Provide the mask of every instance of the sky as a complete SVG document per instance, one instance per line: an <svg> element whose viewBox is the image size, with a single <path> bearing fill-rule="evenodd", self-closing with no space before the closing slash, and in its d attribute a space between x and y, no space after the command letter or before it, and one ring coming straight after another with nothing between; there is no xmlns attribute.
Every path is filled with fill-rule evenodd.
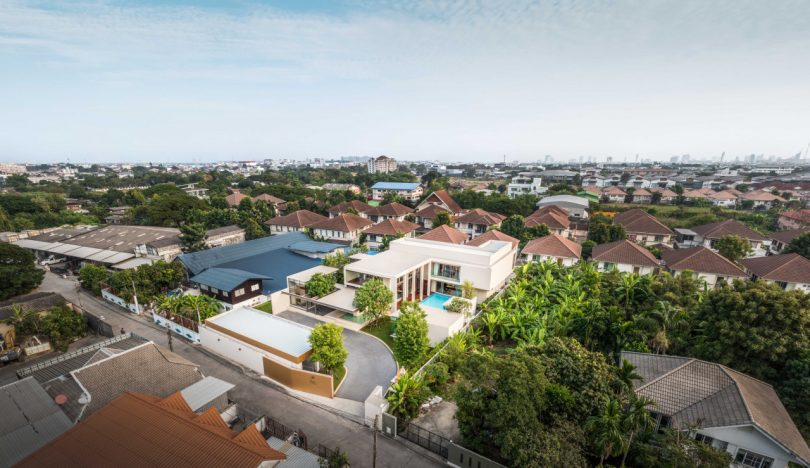
<svg viewBox="0 0 810 468"><path fill-rule="evenodd" d="M803 0L552 1L538 2L484 0L219 2L215 1L0 1L0 162L197 162L227 160L330 157L385 154L399 159L488 162L502 160L536 161L549 154L559 161L578 156L664 159L688 153L694 158L761 154L785 157L804 151L810 139L810 2Z"/></svg>

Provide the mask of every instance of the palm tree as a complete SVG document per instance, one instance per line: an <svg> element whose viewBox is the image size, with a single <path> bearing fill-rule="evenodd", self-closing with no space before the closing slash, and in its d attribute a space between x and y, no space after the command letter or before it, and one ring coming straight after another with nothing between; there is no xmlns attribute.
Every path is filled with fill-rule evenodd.
<svg viewBox="0 0 810 468"><path fill-rule="evenodd" d="M624 451L625 441L623 423L623 417L620 403L617 400L611 399L606 402L603 412L600 415L591 417L586 421L585 428L589 432L594 443L600 452L600 461L599 466L603 466L605 459L613 456Z"/></svg>
<svg viewBox="0 0 810 468"><path fill-rule="evenodd" d="M185 306L185 304L181 296L163 296L160 301L159 307L167 311L172 315L177 315L181 316L183 315L182 311Z"/></svg>
<svg viewBox="0 0 810 468"><path fill-rule="evenodd" d="M628 454L634 437L638 433L646 431L653 427L655 423L650 413L649 407L653 406L655 403L654 401L645 397L636 397L631 399L630 403L624 415L623 424L625 428L629 433L623 456L622 461L620 466L624 466Z"/></svg>
<svg viewBox="0 0 810 468"><path fill-rule="evenodd" d="M389 410L390 414L406 420L414 418L418 414L419 409L425 398L425 394L424 381L421 374L406 372L400 375L396 382L390 386L390 391L386 398L389 403Z"/></svg>
<svg viewBox="0 0 810 468"><path fill-rule="evenodd" d="M12 307L12 315L5 320L6 323L12 325L17 329L21 327L31 315L33 312L19 304L13 304Z"/></svg>
<svg viewBox="0 0 810 468"><path fill-rule="evenodd" d="M621 394L627 392L628 395L634 395L634 382L642 380L642 376L636 372L636 367L628 361L623 359L621 366L619 366L616 372L616 378L618 390L617 394Z"/></svg>
<svg viewBox="0 0 810 468"><path fill-rule="evenodd" d="M669 330L680 328L687 324L686 315L684 311L679 307L673 305L667 301L657 301L655 309L649 313L649 316L657 322L659 329L652 339L653 347L656 353L665 354L670 346L670 341Z"/></svg>
<svg viewBox="0 0 810 468"><path fill-rule="evenodd" d="M220 312L220 306L217 300L210 296L200 294L198 295L184 295L183 300L189 307L195 311L198 324L202 324L202 320L209 318Z"/></svg>

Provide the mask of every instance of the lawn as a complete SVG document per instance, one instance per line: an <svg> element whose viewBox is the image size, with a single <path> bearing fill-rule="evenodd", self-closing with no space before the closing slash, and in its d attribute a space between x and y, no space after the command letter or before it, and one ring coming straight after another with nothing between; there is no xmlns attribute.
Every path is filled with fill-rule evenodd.
<svg viewBox="0 0 810 468"><path fill-rule="evenodd" d="M391 327L391 318L386 316L377 321L376 323L368 325L360 330L381 339L393 352L394 348L394 338L390 335Z"/></svg>
<svg viewBox="0 0 810 468"><path fill-rule="evenodd" d="M337 389L340 384L345 377L347 372L345 367L341 367L340 369L336 370L333 374L333 390Z"/></svg>
<svg viewBox="0 0 810 468"><path fill-rule="evenodd" d="M255 307L255 309L256 309L272 314L272 303L269 301Z"/></svg>
<svg viewBox="0 0 810 468"><path fill-rule="evenodd" d="M653 215L670 228L689 228L699 225L706 224L727 219L735 219L762 233L767 233L775 230L776 219L778 215L773 212L765 211L736 210L713 207L704 207L669 205L643 205L621 204L602 204L599 211L624 211L635 208L641 208Z"/></svg>

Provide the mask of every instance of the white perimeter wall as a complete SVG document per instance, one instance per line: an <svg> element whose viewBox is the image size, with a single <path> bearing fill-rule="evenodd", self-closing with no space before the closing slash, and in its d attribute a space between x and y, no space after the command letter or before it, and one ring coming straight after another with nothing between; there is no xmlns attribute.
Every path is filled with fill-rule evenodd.
<svg viewBox="0 0 810 468"><path fill-rule="evenodd" d="M301 368L301 364L295 364L268 352L261 350L243 342L205 326L200 328L201 345L207 349L228 359L243 365L260 374L264 375L263 357L273 360L293 368Z"/></svg>

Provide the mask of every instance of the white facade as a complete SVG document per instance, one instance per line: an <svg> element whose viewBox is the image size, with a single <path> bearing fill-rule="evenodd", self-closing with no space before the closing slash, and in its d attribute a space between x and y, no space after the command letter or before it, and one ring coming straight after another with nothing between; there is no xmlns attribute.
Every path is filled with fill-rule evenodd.
<svg viewBox="0 0 810 468"><path fill-rule="evenodd" d="M367 164L369 173L388 173L395 172L397 168L397 163L395 159L384 156L379 157L370 159Z"/></svg>
<svg viewBox="0 0 810 468"><path fill-rule="evenodd" d="M744 457L747 451L749 461L756 456L762 456L772 459L771 465L761 465L773 468L784 468L788 466L788 461L797 462L783 447L776 443L768 436L752 425L705 428L696 431L700 436L712 438L711 445L717 448L725 449L731 456L733 461L732 466L755 466L737 461L737 456Z"/></svg>
<svg viewBox="0 0 810 468"><path fill-rule="evenodd" d="M524 254L522 259L526 262L544 262L550 260L559 264L562 266L572 266L579 262L579 258L569 257L559 257L547 255L528 254Z"/></svg>
<svg viewBox="0 0 810 468"><path fill-rule="evenodd" d="M633 273L642 275L649 274L653 274L655 270L655 267L649 266L640 266L623 263L600 262L597 265L598 270L605 272L615 270L626 273Z"/></svg>
<svg viewBox="0 0 810 468"><path fill-rule="evenodd" d="M729 283L735 279L744 277L723 277L713 273L697 272L692 272L693 277L694 277L705 282L708 288L713 289L715 288L720 280L724 280ZM684 272L680 270L671 270L673 276L679 275Z"/></svg>
<svg viewBox="0 0 810 468"><path fill-rule="evenodd" d="M542 187L542 178L537 176L522 174L512 178L507 188L507 192L510 198L515 198L521 195L539 195L544 193L547 191L547 187Z"/></svg>
<svg viewBox="0 0 810 468"><path fill-rule="evenodd" d="M360 229L348 232L326 229L314 229L313 232L314 236L318 239L323 239L340 242L344 244L352 245L356 243L364 229Z"/></svg>
<svg viewBox="0 0 810 468"><path fill-rule="evenodd" d="M420 185L413 189L372 189L372 200L383 201L387 193L392 193L409 202L415 202L419 200L423 193L423 189Z"/></svg>
<svg viewBox="0 0 810 468"><path fill-rule="evenodd" d="M299 232L304 230L306 228L301 228L292 226L274 225L270 225L271 234L275 235L276 234L280 234L292 232Z"/></svg>

